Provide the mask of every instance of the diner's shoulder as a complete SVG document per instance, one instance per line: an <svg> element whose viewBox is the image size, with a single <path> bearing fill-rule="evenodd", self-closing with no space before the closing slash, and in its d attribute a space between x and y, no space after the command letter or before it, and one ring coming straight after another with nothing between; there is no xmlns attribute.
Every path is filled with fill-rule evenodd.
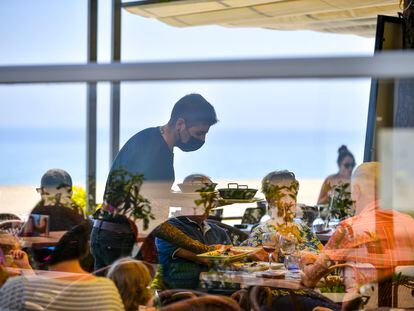
<svg viewBox="0 0 414 311"><path fill-rule="evenodd" d="M297 223L295 221L295 224L298 228L300 232L303 244L302 245L307 248L315 251L319 251L323 249L323 246L315 234L310 228L307 224L302 221L303 222Z"/></svg>
<svg viewBox="0 0 414 311"><path fill-rule="evenodd" d="M330 188L337 182L338 178L338 174L332 174L328 176L324 179L323 186Z"/></svg>
<svg viewBox="0 0 414 311"><path fill-rule="evenodd" d="M20 276L16 276L18 277L13 277L9 278L6 282L0 289L0 310L22 310L24 302L25 290L24 282L25 278Z"/></svg>
<svg viewBox="0 0 414 311"><path fill-rule="evenodd" d="M131 172L139 171L141 169L139 160L146 155L151 147L151 141L155 136L157 129L152 127L138 132L135 134L126 142L118 153L112 165L109 176L115 171L122 169Z"/></svg>
<svg viewBox="0 0 414 311"><path fill-rule="evenodd" d="M145 129L138 132L129 139L122 148L118 155L125 155L125 153L133 154L138 155L154 147L153 144L157 139L160 135L160 130L156 127L151 127Z"/></svg>
<svg viewBox="0 0 414 311"><path fill-rule="evenodd" d="M122 311L124 307L118 290L112 280L102 277L95 277L91 280L70 282L58 279L35 275L21 276L10 278L3 286L0 290L0 308L8 310L20 310L29 305L41 306L46 305L52 309L56 308L68 310L97 310L104 306L106 310ZM57 296L63 294L60 299L55 299Z"/></svg>
<svg viewBox="0 0 414 311"><path fill-rule="evenodd" d="M267 222L258 226L253 229L249 236L241 245L246 246L256 247L261 245L262 243L262 237L263 233L267 233L275 230L274 226L269 224Z"/></svg>
<svg viewBox="0 0 414 311"><path fill-rule="evenodd" d="M233 244L230 237L229 232L225 229L214 223L208 223L208 224L213 231L214 229L215 235L219 236L221 240L221 241L218 242L227 245Z"/></svg>

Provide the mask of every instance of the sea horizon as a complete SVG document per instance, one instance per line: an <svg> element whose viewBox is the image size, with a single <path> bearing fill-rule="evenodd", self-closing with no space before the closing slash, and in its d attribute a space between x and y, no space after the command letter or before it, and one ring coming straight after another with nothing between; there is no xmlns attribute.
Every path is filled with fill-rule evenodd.
<svg viewBox="0 0 414 311"><path fill-rule="evenodd" d="M214 128L209 133L205 145L199 151L186 153L174 148L176 182L182 181L185 176L194 173L203 173L214 179L260 179L270 171L286 169L295 173L298 178L321 179L337 171L336 159L339 146L345 144L354 153L357 164L362 163L365 133L348 131L327 132L322 130L282 130L228 129ZM12 129L0 128L0 185L38 185L44 172L51 168L61 168L67 170L76 184L85 185L86 167L86 131L82 129ZM97 130L97 183L105 183L110 166L109 159L109 135L107 130ZM138 130L126 129L121 132L121 146Z"/></svg>
<svg viewBox="0 0 414 311"><path fill-rule="evenodd" d="M29 185L0 185L0 205L2 213L12 213L24 218L28 215L35 205L40 199L39 195L36 191L37 184ZM315 205L319 194L323 179L299 179L300 187L298 197L298 204ZM252 188L258 189L256 197L260 198L264 198L264 197L260 190L260 186L261 180L256 179L246 180L229 180L213 180L218 183L217 188L225 188L229 182L238 182L241 184L245 184ZM96 198L98 203L102 202L103 193L105 184L103 183L97 183L97 194ZM172 186L172 191L180 191L176 183ZM238 215L239 211L235 210L232 212L231 210L229 215ZM76 183L73 184L76 186L83 186Z"/></svg>

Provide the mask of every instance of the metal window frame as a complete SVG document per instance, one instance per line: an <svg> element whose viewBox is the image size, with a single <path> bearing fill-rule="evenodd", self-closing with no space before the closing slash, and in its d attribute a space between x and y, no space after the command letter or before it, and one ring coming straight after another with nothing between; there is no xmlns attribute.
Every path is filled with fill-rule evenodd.
<svg viewBox="0 0 414 311"><path fill-rule="evenodd" d="M86 135L86 191L87 195L86 204L86 208L89 212L93 212L95 210L96 202L96 184L97 150L97 81L92 81L87 83L87 100L86 123L87 132ZM87 58L88 64L97 63L97 49L98 27L98 0L88 0L88 20L87 43Z"/></svg>
<svg viewBox="0 0 414 311"><path fill-rule="evenodd" d="M381 79L410 78L414 77L414 52L398 52L380 52L372 56L328 57L312 58L282 58L231 60L199 61L153 62L118 63L100 64L48 65L10 66L0 66L0 84L47 83L105 82L138 81L166 81L189 80L249 80L272 79L318 79L341 78L374 78Z"/></svg>
<svg viewBox="0 0 414 311"><path fill-rule="evenodd" d="M271 79L320 79L343 78L372 78L379 79L414 78L414 52L399 51L378 53L372 56L330 57L308 58L286 58L197 61L121 63L121 8L129 5L121 0L112 0L111 64L97 64L98 0L88 0L88 47L87 64L62 65L0 66L0 84L67 83L87 83L87 137L86 171L87 207L91 212L94 208L96 201L96 193L97 97L97 83L107 81L111 82L110 127L110 162L114 160L119 149L120 127L120 93L121 81L171 81L194 80L248 80Z"/></svg>

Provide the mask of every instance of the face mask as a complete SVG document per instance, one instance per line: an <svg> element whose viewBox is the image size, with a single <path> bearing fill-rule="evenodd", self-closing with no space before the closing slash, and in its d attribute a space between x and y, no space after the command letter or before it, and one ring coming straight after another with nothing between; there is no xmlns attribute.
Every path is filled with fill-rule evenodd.
<svg viewBox="0 0 414 311"><path fill-rule="evenodd" d="M198 139L190 135L190 138L188 142L184 143L181 140L181 136L180 138L176 144L176 146L185 152L189 152L194 151L199 149L204 145L205 141L201 140Z"/></svg>

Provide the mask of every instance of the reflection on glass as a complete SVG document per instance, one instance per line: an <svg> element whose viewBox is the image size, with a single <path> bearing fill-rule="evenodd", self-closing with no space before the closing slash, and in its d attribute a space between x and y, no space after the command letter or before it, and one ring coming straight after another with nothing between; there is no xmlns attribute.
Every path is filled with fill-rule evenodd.
<svg viewBox="0 0 414 311"><path fill-rule="evenodd" d="M294 252L298 243L298 242L297 238L291 233L289 233L285 235L280 235L279 240L279 244L281 253L284 257L284 264L286 269L289 269L289 263L290 257Z"/></svg>
<svg viewBox="0 0 414 311"><path fill-rule="evenodd" d="M312 226L312 228L315 233L318 232L323 231L325 228L325 223L321 216L320 209L321 205L317 205L318 213L318 214L317 218L313 221Z"/></svg>

